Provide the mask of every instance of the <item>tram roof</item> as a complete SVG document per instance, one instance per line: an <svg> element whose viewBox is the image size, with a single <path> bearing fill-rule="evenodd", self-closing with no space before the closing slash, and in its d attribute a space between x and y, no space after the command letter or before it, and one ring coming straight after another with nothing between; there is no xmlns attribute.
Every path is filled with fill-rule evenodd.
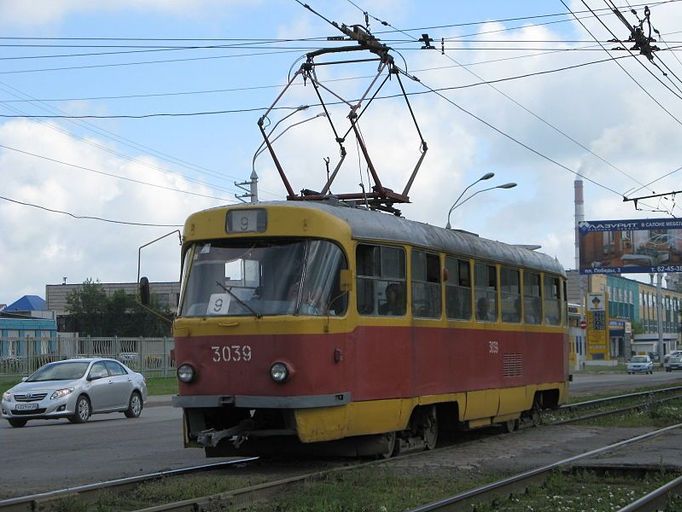
<svg viewBox="0 0 682 512"><path fill-rule="evenodd" d="M272 205L309 208L323 211L345 221L349 224L353 238L402 243L457 255L476 258L565 275L564 269L556 259L548 255L525 247L487 239L466 231L447 229L399 217L386 213L327 202L298 201L294 202L276 202L260 203L259 207Z"/></svg>

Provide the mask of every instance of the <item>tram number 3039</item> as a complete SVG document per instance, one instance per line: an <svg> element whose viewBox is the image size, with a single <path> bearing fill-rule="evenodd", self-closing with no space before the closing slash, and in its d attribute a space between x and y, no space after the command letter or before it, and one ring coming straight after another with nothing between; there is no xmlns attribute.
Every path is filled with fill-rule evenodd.
<svg viewBox="0 0 682 512"><path fill-rule="evenodd" d="M211 346L213 354L212 361L217 363L220 362L249 362L252 357L252 348L248 345L226 345L222 346Z"/></svg>

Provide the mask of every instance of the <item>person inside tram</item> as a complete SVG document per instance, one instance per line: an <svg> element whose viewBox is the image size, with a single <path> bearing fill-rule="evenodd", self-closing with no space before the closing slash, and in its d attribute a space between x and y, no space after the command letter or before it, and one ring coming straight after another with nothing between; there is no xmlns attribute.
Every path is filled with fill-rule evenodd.
<svg viewBox="0 0 682 512"><path fill-rule="evenodd" d="M379 305L379 315L405 315L405 306L403 298L402 287L397 283L391 283L385 288L386 303Z"/></svg>
<svg viewBox="0 0 682 512"><path fill-rule="evenodd" d="M477 302L477 319L480 321L490 321L489 314L489 305L486 297L480 297Z"/></svg>

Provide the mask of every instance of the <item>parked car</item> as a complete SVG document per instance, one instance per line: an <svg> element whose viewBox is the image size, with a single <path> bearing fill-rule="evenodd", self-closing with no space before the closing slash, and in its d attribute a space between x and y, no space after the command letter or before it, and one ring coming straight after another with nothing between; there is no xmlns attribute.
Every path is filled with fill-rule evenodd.
<svg viewBox="0 0 682 512"><path fill-rule="evenodd" d="M636 355L638 356L633 356L627 364L627 374L642 373L646 373L653 374L653 363L651 359L648 355Z"/></svg>
<svg viewBox="0 0 682 512"><path fill-rule="evenodd" d="M666 358L665 369L667 372L671 372L674 370L682 370L682 354L680 355L676 355Z"/></svg>
<svg viewBox="0 0 682 512"><path fill-rule="evenodd" d="M671 358L677 357L678 356L682 356L682 350L674 350L665 355L664 360L663 366L668 372L668 366Z"/></svg>
<svg viewBox="0 0 682 512"><path fill-rule="evenodd" d="M82 423L87 421L92 414L115 412L123 412L127 418L136 418L141 414L147 395L146 383L143 375L132 370L120 362L113 359L99 358L73 359L49 363L40 368L20 383L3 393L1 405L2 418L8 420L13 427L24 427L28 420L66 418L73 423Z"/></svg>

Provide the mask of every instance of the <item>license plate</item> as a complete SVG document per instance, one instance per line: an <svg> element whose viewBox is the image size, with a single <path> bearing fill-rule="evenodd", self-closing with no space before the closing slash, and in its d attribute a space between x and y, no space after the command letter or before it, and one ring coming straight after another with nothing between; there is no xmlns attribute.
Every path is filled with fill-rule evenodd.
<svg viewBox="0 0 682 512"><path fill-rule="evenodd" d="M16 410L31 410L38 409L38 403L20 403L16 404Z"/></svg>

